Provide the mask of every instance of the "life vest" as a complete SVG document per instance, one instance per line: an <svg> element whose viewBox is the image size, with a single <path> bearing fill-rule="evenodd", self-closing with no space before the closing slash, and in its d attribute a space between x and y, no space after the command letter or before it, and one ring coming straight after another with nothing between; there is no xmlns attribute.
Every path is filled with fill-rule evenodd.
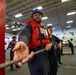
<svg viewBox="0 0 76 75"><path fill-rule="evenodd" d="M30 38L30 41L28 45L29 48L35 48L39 46L43 46L41 45L45 46L45 45L50 43L48 35L47 30L46 31L43 27L44 25L43 24L39 24L33 21L34 20L29 20L25 23L28 25L31 25L32 29L32 34Z"/></svg>

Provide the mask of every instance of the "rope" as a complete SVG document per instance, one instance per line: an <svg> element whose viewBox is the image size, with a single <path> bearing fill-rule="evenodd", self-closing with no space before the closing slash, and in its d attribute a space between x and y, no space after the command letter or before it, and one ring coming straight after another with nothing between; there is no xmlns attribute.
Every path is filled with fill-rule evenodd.
<svg viewBox="0 0 76 75"><path fill-rule="evenodd" d="M10 61L0 64L0 69L5 68L11 65L12 64L14 64L22 60L27 57L29 56L25 56L23 57L22 57L18 59ZM46 50L44 49L37 51L33 54L35 55L44 51Z"/></svg>

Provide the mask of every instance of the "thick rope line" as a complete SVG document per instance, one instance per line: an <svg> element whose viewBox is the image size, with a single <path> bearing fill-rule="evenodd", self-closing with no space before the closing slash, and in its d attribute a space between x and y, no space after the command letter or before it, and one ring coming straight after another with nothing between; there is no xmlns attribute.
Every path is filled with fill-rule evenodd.
<svg viewBox="0 0 76 75"><path fill-rule="evenodd" d="M11 65L12 64L14 64L22 60L27 57L29 56L25 56L20 58L19 59L10 61L0 64L0 69L5 68ZM46 50L44 49L34 52L34 56L35 55L44 51Z"/></svg>

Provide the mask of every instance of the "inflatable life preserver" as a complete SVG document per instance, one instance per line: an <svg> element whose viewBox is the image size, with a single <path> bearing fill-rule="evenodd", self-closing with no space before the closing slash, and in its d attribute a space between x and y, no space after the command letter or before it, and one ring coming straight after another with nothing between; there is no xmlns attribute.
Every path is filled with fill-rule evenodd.
<svg viewBox="0 0 76 75"><path fill-rule="evenodd" d="M30 41L28 45L29 48L35 48L39 46L43 46L41 45L45 46L45 45L50 43L48 34L46 29L42 27L45 25L43 24L39 24L33 21L34 20L29 20L25 23L28 25L31 25L32 29L32 33Z"/></svg>

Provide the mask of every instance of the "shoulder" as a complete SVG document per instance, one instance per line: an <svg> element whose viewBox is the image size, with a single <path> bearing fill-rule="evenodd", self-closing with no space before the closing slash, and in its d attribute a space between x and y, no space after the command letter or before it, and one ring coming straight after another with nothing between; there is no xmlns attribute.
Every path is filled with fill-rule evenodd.
<svg viewBox="0 0 76 75"><path fill-rule="evenodd" d="M52 35L53 38L58 38L54 35Z"/></svg>
<svg viewBox="0 0 76 75"><path fill-rule="evenodd" d="M24 27L28 28L32 28L31 24L28 24Z"/></svg>

